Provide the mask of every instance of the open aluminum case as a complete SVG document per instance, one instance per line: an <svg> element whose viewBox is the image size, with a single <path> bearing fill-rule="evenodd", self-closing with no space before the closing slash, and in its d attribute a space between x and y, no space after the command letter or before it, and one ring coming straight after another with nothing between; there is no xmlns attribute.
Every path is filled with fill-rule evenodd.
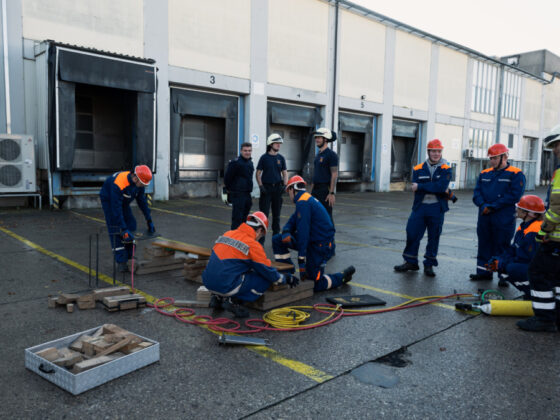
<svg viewBox="0 0 560 420"><path fill-rule="evenodd" d="M144 349L119 358L83 372L75 374L36 355L35 353L49 347L63 348L68 346L79 337L85 334L94 334L101 326L94 328L59 339L25 349L25 367L72 394L77 395L114 379L146 366L159 360L159 343L144 337L136 335L146 341L153 343L153 345Z"/></svg>

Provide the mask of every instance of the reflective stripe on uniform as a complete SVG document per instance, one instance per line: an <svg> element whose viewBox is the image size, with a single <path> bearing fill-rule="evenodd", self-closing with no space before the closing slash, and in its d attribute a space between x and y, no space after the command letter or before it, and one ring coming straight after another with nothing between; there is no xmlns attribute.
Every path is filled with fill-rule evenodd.
<svg viewBox="0 0 560 420"><path fill-rule="evenodd" d="M554 302L547 303L537 302L533 302L532 305L534 309L550 310L554 310L556 306L556 303Z"/></svg>
<svg viewBox="0 0 560 420"><path fill-rule="evenodd" d="M553 298L554 296L553 292L551 291L539 291L531 290L531 296L538 298L542 298L544 299L549 298Z"/></svg>
<svg viewBox="0 0 560 420"><path fill-rule="evenodd" d="M289 259L291 257L290 253L286 253L288 254L274 254L274 256L276 260L281 259Z"/></svg>
<svg viewBox="0 0 560 420"><path fill-rule="evenodd" d="M332 286L332 280L328 275L324 275L324 276L327 281L327 290L331 288Z"/></svg>

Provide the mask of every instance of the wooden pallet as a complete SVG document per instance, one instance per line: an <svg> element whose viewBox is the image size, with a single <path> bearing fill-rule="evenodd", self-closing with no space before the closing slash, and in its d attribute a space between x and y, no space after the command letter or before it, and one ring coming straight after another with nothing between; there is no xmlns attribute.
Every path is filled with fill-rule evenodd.
<svg viewBox="0 0 560 420"><path fill-rule="evenodd" d="M314 292L314 282L308 280L300 283L297 287L291 288L285 285L272 287L268 290L258 299L256 301L247 303L246 306L255 309L264 311L281 306L290 304L299 300L305 299L313 296Z"/></svg>
<svg viewBox="0 0 560 420"><path fill-rule="evenodd" d="M126 295L105 297L102 302L106 310L110 312L133 309L137 309L146 305L146 300L144 296L137 294L128 294Z"/></svg>

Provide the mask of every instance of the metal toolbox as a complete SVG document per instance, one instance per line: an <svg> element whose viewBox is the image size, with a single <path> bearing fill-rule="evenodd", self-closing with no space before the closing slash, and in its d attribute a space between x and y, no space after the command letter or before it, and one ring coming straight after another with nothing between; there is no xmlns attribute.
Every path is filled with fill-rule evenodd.
<svg viewBox="0 0 560 420"><path fill-rule="evenodd" d="M94 328L59 339L25 349L25 367L72 394L77 395L126 374L155 362L159 360L159 343L136 334L145 341L153 343L153 345L144 349L119 358L77 374L73 373L38 356L34 353L50 347L62 348L68 346L79 337L85 334L94 334L101 326Z"/></svg>

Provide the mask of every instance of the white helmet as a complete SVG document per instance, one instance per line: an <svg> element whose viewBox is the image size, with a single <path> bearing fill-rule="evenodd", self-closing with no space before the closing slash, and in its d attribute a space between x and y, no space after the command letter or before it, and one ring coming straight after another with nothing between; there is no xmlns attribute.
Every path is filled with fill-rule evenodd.
<svg viewBox="0 0 560 420"><path fill-rule="evenodd" d="M547 150L552 150L554 147L554 143L560 141L560 124L556 126L555 126L548 135L548 136L544 138L543 143L544 148Z"/></svg>
<svg viewBox="0 0 560 420"><path fill-rule="evenodd" d="M278 143L282 144L283 143L283 139L282 138L279 134L275 133L269 135L266 143L268 147L274 143Z"/></svg>
<svg viewBox="0 0 560 420"><path fill-rule="evenodd" d="M337 138L336 133L324 127L322 127L318 129L313 133L314 138L315 137L324 137L327 141L328 142L334 142Z"/></svg>

